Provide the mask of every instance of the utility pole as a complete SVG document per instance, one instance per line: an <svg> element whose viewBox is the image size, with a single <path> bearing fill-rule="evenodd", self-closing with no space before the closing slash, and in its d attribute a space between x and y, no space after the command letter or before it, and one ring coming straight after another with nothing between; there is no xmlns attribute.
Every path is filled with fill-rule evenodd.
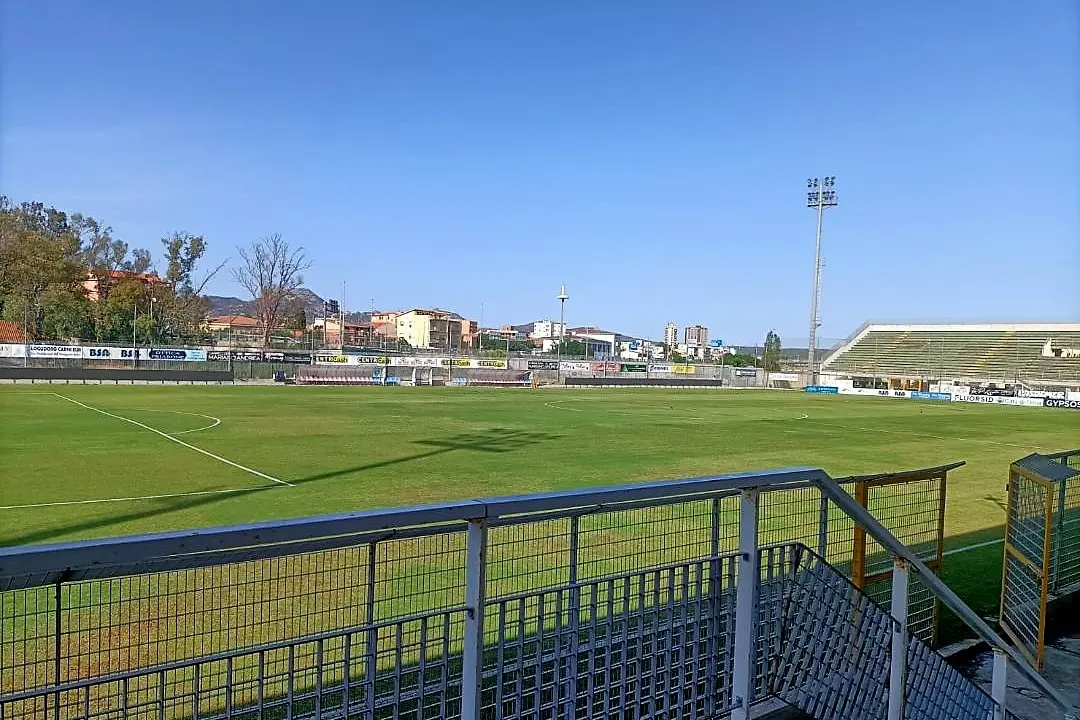
<svg viewBox="0 0 1080 720"><path fill-rule="evenodd" d="M824 209L838 206L835 175L807 179L807 208L816 209L817 214L813 289L811 303L808 356L809 384L818 384L816 360L817 331L821 324L820 315L821 281L821 246L823 215Z"/></svg>

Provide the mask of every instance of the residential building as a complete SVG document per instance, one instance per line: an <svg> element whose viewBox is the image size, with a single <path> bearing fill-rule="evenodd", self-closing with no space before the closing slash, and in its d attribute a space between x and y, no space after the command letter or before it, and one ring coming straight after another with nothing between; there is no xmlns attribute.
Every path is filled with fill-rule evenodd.
<svg viewBox="0 0 1080 720"><path fill-rule="evenodd" d="M678 343L678 326L673 322L668 322L664 328L664 344L668 349L675 348Z"/></svg>
<svg viewBox="0 0 1080 720"><path fill-rule="evenodd" d="M594 327L580 327L568 329L568 341L577 341L586 343L587 357L615 357L619 334Z"/></svg>
<svg viewBox="0 0 1080 720"><path fill-rule="evenodd" d="M531 340L545 340L556 339L564 335L565 329L562 324L548 320L538 320L533 323L533 328L529 336Z"/></svg>
<svg viewBox="0 0 1080 720"><path fill-rule="evenodd" d="M412 309L398 314L394 317L395 337L407 341L412 347L425 348L460 348L464 345L471 345L476 337L478 325L475 321L466 319L455 313L438 309Z"/></svg>
<svg viewBox="0 0 1080 720"><path fill-rule="evenodd" d="M374 334L379 337L385 340L396 340L397 336L396 320L397 316L401 314L401 311L373 312L370 317L370 322Z"/></svg>
<svg viewBox="0 0 1080 720"><path fill-rule="evenodd" d="M368 322L353 322L346 320L343 325L339 317L330 316L325 318L317 318L312 325L312 329L316 332L316 337L322 341L327 347L344 346L354 346L365 347L382 344L383 337L377 333L372 323ZM344 330L344 338L342 334L342 326Z"/></svg>
<svg viewBox="0 0 1080 720"><path fill-rule="evenodd" d="M128 280L133 280L148 288L165 285L165 281L155 274L149 273L136 273L127 271L116 270L108 272L109 285ZM87 299L96 303L101 297L101 278L95 275L93 271L88 271L86 279L82 283Z"/></svg>
<svg viewBox="0 0 1080 720"><path fill-rule="evenodd" d="M708 345L708 328L699 325L685 327L684 336L684 342L688 345L700 347L704 347Z"/></svg>

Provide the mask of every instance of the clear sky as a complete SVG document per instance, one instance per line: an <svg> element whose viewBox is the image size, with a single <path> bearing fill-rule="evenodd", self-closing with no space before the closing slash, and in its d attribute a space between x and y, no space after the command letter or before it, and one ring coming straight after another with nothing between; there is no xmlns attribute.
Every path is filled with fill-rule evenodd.
<svg viewBox="0 0 1080 720"><path fill-rule="evenodd" d="M235 246L275 231L310 251L309 285L322 295L338 295L344 280L351 309L445 306L494 324L558 315L558 285L567 284L567 321L660 338L664 322L702 323L728 342L758 342L772 326L788 339L806 338L815 218L804 206L807 175L836 174L841 206L825 214L823 337L844 337L864 320L1079 320L1080 298L1077 5L1074 0L1011 0L770 2L593 0L410 2L0 0L0 191L18 200L35 199L102 218L131 244L159 251L158 237L177 229L206 235L212 261L235 255ZM210 288L219 294L241 294L224 273Z"/></svg>

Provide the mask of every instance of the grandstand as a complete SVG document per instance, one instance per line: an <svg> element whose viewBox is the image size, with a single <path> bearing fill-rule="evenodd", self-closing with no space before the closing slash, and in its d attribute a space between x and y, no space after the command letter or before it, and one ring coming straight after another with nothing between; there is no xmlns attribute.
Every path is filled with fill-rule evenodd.
<svg viewBox="0 0 1080 720"><path fill-rule="evenodd" d="M917 379L949 379L963 382L1032 385L1080 385L1080 324L876 324L866 323L834 350L822 363L821 372L826 374Z"/></svg>

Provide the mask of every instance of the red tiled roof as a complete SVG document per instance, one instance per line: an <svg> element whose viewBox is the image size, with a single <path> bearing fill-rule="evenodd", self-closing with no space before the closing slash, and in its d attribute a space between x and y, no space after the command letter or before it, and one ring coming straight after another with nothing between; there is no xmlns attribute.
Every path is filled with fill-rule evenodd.
<svg viewBox="0 0 1080 720"><path fill-rule="evenodd" d="M24 343L25 339L21 324L10 321L0 321L0 342L5 343Z"/></svg>

